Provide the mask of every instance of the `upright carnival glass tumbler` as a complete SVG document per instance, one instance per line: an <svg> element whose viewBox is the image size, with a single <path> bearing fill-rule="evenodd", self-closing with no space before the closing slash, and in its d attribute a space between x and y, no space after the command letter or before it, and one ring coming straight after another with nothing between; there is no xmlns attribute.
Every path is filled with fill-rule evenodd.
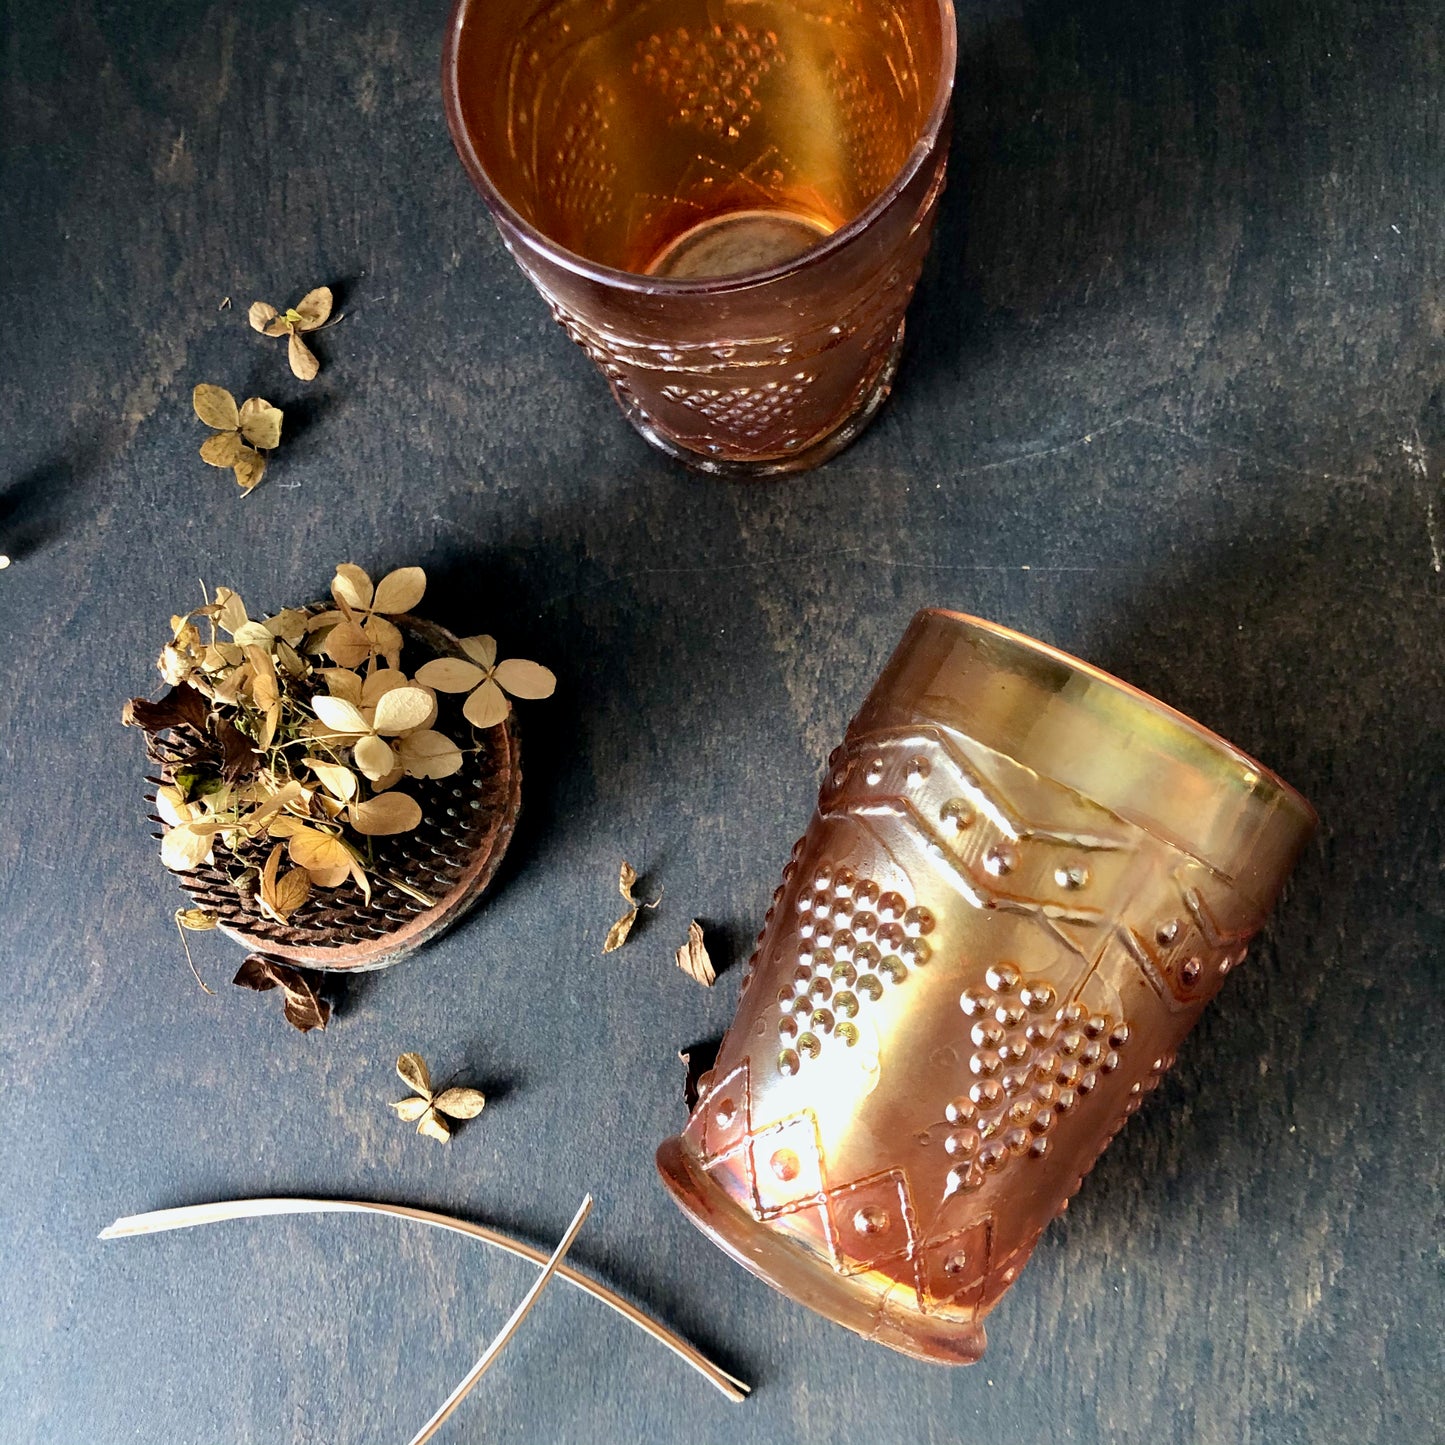
<svg viewBox="0 0 1445 1445"><path fill-rule="evenodd" d="M602 371L627 419L657 448L699 469L724 475L756 476L810 469L837 453L861 432L888 394L902 345L904 315L928 248L945 172L956 37L952 0L455 0L442 71L452 139L513 255L567 332Z"/></svg>
<svg viewBox="0 0 1445 1445"><path fill-rule="evenodd" d="M983 1318L1012 1284L1041 1234L1174 1059L1175 1051L1262 925L1317 821L1307 801L1257 762L1173 710L1089 665L1005 628L936 609L918 614L830 761L815 816L787 865L743 983L737 1013L685 1131L658 1150L661 1177L692 1220L730 1255L777 1288L865 1336L927 1361L968 1364L985 1350Z"/></svg>

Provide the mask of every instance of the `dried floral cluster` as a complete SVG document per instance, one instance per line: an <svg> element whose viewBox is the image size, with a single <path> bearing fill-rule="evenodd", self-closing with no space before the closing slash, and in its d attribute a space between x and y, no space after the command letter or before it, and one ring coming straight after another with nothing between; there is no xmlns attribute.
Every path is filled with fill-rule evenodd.
<svg viewBox="0 0 1445 1445"><path fill-rule="evenodd" d="M352 878L370 901L369 838L412 831L423 819L423 809L405 785L408 779L445 779L463 766L463 745L436 728L438 692L472 690L462 713L475 727L489 727L506 719L512 697L550 696L556 680L547 668L514 660L497 665L491 637L466 638L464 646L476 663L434 658L410 677L402 665L404 634L393 619L414 609L424 596L426 576L420 567L398 568L375 584L361 567L343 563L333 577L329 610L293 608L253 621L238 593L222 587L206 605L172 620L172 635L158 662L172 692L158 702L132 700L124 719L154 734L175 729L197 741L194 764L177 767L157 793L164 863L179 872L215 862L218 848L230 854L243 872L251 869L254 901L264 915L284 923L316 889L330 889ZM386 881L429 902L402 879ZM262 864L256 850L271 844Z"/></svg>

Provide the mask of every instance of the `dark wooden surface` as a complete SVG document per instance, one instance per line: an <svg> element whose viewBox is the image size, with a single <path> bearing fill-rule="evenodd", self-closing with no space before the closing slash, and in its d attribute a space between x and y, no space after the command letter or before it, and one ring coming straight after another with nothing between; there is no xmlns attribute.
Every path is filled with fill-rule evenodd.
<svg viewBox="0 0 1445 1445"><path fill-rule="evenodd" d="M815 477L748 488L693 478L640 443L502 251L445 138L436 79L444 7L418 1L6 0L0 8L0 547L16 560L0 577L0 964L0 1437L13 1442L403 1442L438 1403L527 1286L530 1270L471 1246L381 1222L293 1220L101 1246L95 1231L121 1212L247 1193L311 1191L431 1204L554 1241L587 1187L599 1201L574 1253L757 1383L753 1402L734 1408L614 1316L554 1289L446 1437L454 1441L947 1442L1427 1442L1441 1439L1441 1014L1445 527L1445 18L1435 2L965 3L954 172L896 398L863 443ZM683 1117L677 1048L726 1024L742 954L812 801L819 765L916 606L979 612L1083 654L1184 708L1272 764L1317 802L1325 823L1269 933L991 1320L985 1363L946 1373L867 1345L752 1281L685 1224L653 1178L652 1149ZM216 938L196 945L214 999L190 982L169 919L178 900L140 821L141 741L117 726L121 699L149 688L160 629L205 577L268 607L312 594L338 560L427 566L437 618L555 667L557 699L528 709L526 817L499 887L464 929L396 970L348 987L326 1035L293 1036L272 1003L226 985L240 955ZM204 379L287 406L289 440L250 501L198 461L189 390ZM448 1150L417 1138L388 1113L394 1055L410 1047L489 1086L493 1104ZM285 303L326 280L347 316L317 342L326 368L308 389L244 323L251 299ZM623 855L667 893L622 954L599 958ZM732 967L708 995L670 963L694 914Z"/></svg>

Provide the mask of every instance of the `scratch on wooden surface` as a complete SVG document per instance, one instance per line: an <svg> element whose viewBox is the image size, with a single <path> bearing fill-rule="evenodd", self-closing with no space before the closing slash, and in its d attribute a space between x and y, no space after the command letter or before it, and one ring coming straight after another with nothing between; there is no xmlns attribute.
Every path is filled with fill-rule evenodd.
<svg viewBox="0 0 1445 1445"><path fill-rule="evenodd" d="M1412 438L1402 438L1400 447L1417 479L1428 486L1429 478L1428 453L1417 430ZM1433 499L1427 495L1425 503L1427 540L1429 544L1431 569L1439 575L1445 567L1445 562Z"/></svg>
<svg viewBox="0 0 1445 1445"><path fill-rule="evenodd" d="M656 576L684 576L711 577L728 573L768 570L846 558L868 566L908 570L974 574L1033 573L1091 573L1100 570L1094 566L1015 563L977 564L935 563L908 561L854 547L785 555L738 562L651 567L619 573L591 585L546 598L539 605L539 612L567 601L631 581Z"/></svg>

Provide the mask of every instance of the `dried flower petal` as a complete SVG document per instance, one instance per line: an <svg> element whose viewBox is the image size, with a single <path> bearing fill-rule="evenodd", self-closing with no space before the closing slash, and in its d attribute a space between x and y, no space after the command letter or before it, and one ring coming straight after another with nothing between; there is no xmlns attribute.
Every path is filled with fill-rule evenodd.
<svg viewBox="0 0 1445 1445"><path fill-rule="evenodd" d="M386 836L412 831L422 820L422 811L419 804L407 794L389 791L365 802L351 805L348 816L352 827L363 836Z"/></svg>
<svg viewBox="0 0 1445 1445"><path fill-rule="evenodd" d="M616 950L624 944L638 916L639 907L635 905L630 908L613 924L606 937L602 951L604 955Z"/></svg>
<svg viewBox="0 0 1445 1445"><path fill-rule="evenodd" d="M393 615L410 612L423 598L427 579L423 569L414 565L392 571L382 578L376 587L372 607L374 611Z"/></svg>
<svg viewBox="0 0 1445 1445"><path fill-rule="evenodd" d="M675 958L678 967L696 981L706 987L712 987L716 980L716 974L705 945L702 926L694 919L689 926L687 941L676 951Z"/></svg>
<svg viewBox="0 0 1445 1445"><path fill-rule="evenodd" d="M463 761L461 751L449 738L437 731L426 729L411 734L399 741L394 753L409 776L438 779L450 776L460 770Z"/></svg>
<svg viewBox="0 0 1445 1445"><path fill-rule="evenodd" d="M431 696L422 688L404 686L385 692L376 703L373 725L374 731L385 736L394 736L423 726L433 706Z"/></svg>
<svg viewBox="0 0 1445 1445"><path fill-rule="evenodd" d="M371 580L365 570L354 564L344 563L338 565L331 586L332 594L340 606L361 610L370 609L374 592Z"/></svg>
<svg viewBox="0 0 1445 1445"><path fill-rule="evenodd" d="M480 635L461 639L460 644L465 653L484 669L489 670L495 665L497 648L496 640L489 635Z"/></svg>
<svg viewBox="0 0 1445 1445"><path fill-rule="evenodd" d="M317 694L312 701L312 707L318 719L332 731L343 734L368 734L373 730L358 707L343 698L326 694Z"/></svg>
<svg viewBox="0 0 1445 1445"><path fill-rule="evenodd" d="M315 828L302 827L289 838L288 851L293 863L306 869L317 886L327 888L339 886L350 876L354 858L344 843L334 835Z"/></svg>
<svg viewBox="0 0 1445 1445"><path fill-rule="evenodd" d="M424 685L445 693L469 692L485 680L486 674L482 668L471 662L453 657L444 657L429 661L416 671L415 680Z"/></svg>
<svg viewBox="0 0 1445 1445"><path fill-rule="evenodd" d="M316 329L323 325L329 317L333 306L333 296L329 287L321 286L307 293L293 308L299 319L295 324L299 330L307 331Z"/></svg>
<svg viewBox="0 0 1445 1445"><path fill-rule="evenodd" d="M390 744L380 737L372 735L359 738L353 750L353 756L357 769L372 782L386 777L401 766Z"/></svg>
<svg viewBox="0 0 1445 1445"><path fill-rule="evenodd" d="M414 1123L430 1106L428 1099L424 1097L413 1096L406 1099L391 1103L390 1107L405 1121Z"/></svg>
<svg viewBox="0 0 1445 1445"><path fill-rule="evenodd" d="M355 774L343 765L308 756L304 761L333 796L343 801L349 801L355 796L359 786Z"/></svg>
<svg viewBox="0 0 1445 1445"><path fill-rule="evenodd" d="M363 679L356 672L343 668L322 669L321 675L331 694L359 707L363 701Z"/></svg>
<svg viewBox="0 0 1445 1445"><path fill-rule="evenodd" d="M374 707L386 693L409 686L405 673L396 668L383 668L374 672L363 680L361 692L361 704L365 707Z"/></svg>
<svg viewBox="0 0 1445 1445"><path fill-rule="evenodd" d="M174 916L179 926L187 931L203 932L214 931L218 926L218 918L200 907L191 909L178 909Z"/></svg>
<svg viewBox="0 0 1445 1445"><path fill-rule="evenodd" d="M661 902L663 892L659 891L657 898L649 902L638 901L634 896L633 890L638 880L638 875L633 867L624 859L619 867L618 890L629 905L629 909L613 924L606 937L602 952L606 954L620 948L629 936L641 908L655 909Z"/></svg>
<svg viewBox="0 0 1445 1445"><path fill-rule="evenodd" d="M445 1143L450 1141L451 1132L447 1124L434 1108L429 1108L422 1117L418 1125L417 1132Z"/></svg>
<svg viewBox="0 0 1445 1445"><path fill-rule="evenodd" d="M234 396L228 391L218 386L200 383L193 390L193 407L197 416L204 424L220 431L236 431L239 426L239 414Z"/></svg>
<svg viewBox="0 0 1445 1445"><path fill-rule="evenodd" d="M511 702L496 682L489 679L470 694L463 706L463 716L475 727L485 730L503 723L511 710Z"/></svg>
<svg viewBox="0 0 1445 1445"><path fill-rule="evenodd" d="M520 659L507 659L497 666L493 675L496 681L507 693L524 700L536 700L552 696L556 687L556 677L549 669L536 663Z"/></svg>
<svg viewBox="0 0 1445 1445"><path fill-rule="evenodd" d="M464 1120L473 1118L480 1114L485 1106L485 1097L479 1090L462 1087L453 1087L445 1090L433 1099L433 1106L442 1113L454 1119Z"/></svg>
<svg viewBox="0 0 1445 1445"><path fill-rule="evenodd" d="M396 1067L398 1074L407 1085L429 1101L432 1093L432 1082L428 1068L422 1056L414 1052L406 1052L398 1057Z"/></svg>
<svg viewBox="0 0 1445 1445"><path fill-rule="evenodd" d="M319 371L319 362L314 354L305 343L298 332L293 329L288 337L288 362L294 375L304 381L314 380Z"/></svg>
<svg viewBox="0 0 1445 1445"><path fill-rule="evenodd" d="M162 838L161 857L166 868L181 872L191 871L210 860L214 830L200 831L190 823L182 823L167 832Z"/></svg>
<svg viewBox="0 0 1445 1445"><path fill-rule="evenodd" d="M238 422L241 435L256 448L270 451L279 445L283 418L282 411L262 398L252 397L245 401L239 409Z"/></svg>
<svg viewBox="0 0 1445 1445"><path fill-rule="evenodd" d="M344 620L336 625L327 633L323 646L327 654L344 668L354 668L369 660L376 649L367 633L355 622Z"/></svg>
<svg viewBox="0 0 1445 1445"><path fill-rule="evenodd" d="M215 432L200 445L199 452L200 458L209 465L221 468L234 468L246 453L247 450L239 434L234 431Z"/></svg>
<svg viewBox="0 0 1445 1445"><path fill-rule="evenodd" d="M249 492L257 486L263 478L267 465L266 459L263 455L243 448L242 455L235 464L233 470L237 484L245 492Z"/></svg>

